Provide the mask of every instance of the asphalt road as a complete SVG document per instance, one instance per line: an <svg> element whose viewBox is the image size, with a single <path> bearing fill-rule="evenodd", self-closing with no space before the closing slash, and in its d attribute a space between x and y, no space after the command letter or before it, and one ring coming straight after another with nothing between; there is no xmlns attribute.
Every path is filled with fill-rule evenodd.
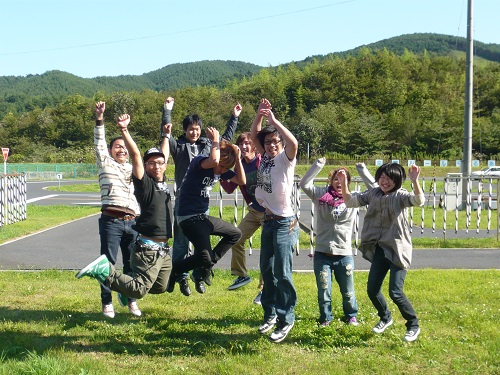
<svg viewBox="0 0 500 375"><path fill-rule="evenodd" d="M52 269L75 270L80 269L99 255L98 214L34 234L17 240L0 245L0 269L11 270ZM500 249L416 249L413 253L412 268L457 269L500 269ZM83 204L100 205L98 193L63 193L43 190L43 187L53 185L76 182L56 182L28 182L28 202L34 204L50 205L59 204L72 204L79 205ZM312 271L312 260L308 255L310 249L301 249L294 259L294 271ZM259 251L254 249L247 257L248 268L258 270ZM368 270L370 265L359 253L355 258L355 266L357 270ZM220 261L215 268L230 269L230 252ZM422 234L419 228L415 228L413 236L442 236L439 230L434 233L428 230ZM472 230L467 233L463 231L456 235L465 236L480 236ZM307 201L301 204L301 215L307 215ZM482 235L496 235L490 232Z"/></svg>

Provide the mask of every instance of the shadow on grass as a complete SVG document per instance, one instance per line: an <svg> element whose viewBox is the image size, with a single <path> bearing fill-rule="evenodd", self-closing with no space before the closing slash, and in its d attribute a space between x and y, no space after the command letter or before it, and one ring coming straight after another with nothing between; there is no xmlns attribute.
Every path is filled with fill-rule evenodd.
<svg viewBox="0 0 500 375"><path fill-rule="evenodd" d="M28 352L43 353L64 348L65 352L81 352L158 356L195 356L257 353L267 347L277 345L268 341L267 336L258 334L257 327L262 322L252 319L239 319L229 315L216 319L203 319L185 320L152 314L137 318L127 314L117 314L114 319L105 319L101 313L84 313L67 310L63 311L41 310L18 310L0 306L0 314L2 318L0 336L0 352L3 359L23 359ZM344 348L365 347L372 334L358 327L351 327L339 322L337 326L318 328L313 321L299 320L285 341L281 345L296 345L315 351L336 348Z"/></svg>

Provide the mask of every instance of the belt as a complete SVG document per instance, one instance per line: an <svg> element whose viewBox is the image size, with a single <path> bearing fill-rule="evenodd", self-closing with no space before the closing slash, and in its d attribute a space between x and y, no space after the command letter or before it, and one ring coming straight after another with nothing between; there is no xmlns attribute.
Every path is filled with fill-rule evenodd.
<svg viewBox="0 0 500 375"><path fill-rule="evenodd" d="M103 215L115 218L121 220L126 221L135 219L135 215L116 211L107 210L103 210L102 213Z"/></svg>
<svg viewBox="0 0 500 375"><path fill-rule="evenodd" d="M272 214L264 213L264 221L267 221L280 220L286 217Z"/></svg>
<svg viewBox="0 0 500 375"><path fill-rule="evenodd" d="M143 250L157 251L161 257L165 258L164 257L169 254L171 249L167 242L157 242L149 239L143 238L140 235L137 240L138 245L139 243L139 248L135 248L136 251L145 251Z"/></svg>

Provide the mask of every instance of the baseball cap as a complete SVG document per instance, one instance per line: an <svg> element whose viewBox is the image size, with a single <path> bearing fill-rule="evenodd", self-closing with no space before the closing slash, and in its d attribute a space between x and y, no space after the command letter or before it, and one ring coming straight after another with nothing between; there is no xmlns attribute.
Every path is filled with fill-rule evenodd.
<svg viewBox="0 0 500 375"><path fill-rule="evenodd" d="M147 162L148 159L153 156L160 156L164 158L165 160L165 156L163 152L157 148L155 147L148 149L144 154L144 158L143 156L144 162Z"/></svg>

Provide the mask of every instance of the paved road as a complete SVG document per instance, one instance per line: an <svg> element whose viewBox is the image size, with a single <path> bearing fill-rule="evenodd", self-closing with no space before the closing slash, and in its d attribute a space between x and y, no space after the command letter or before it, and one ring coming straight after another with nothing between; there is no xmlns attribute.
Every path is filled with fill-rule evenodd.
<svg viewBox="0 0 500 375"><path fill-rule="evenodd" d="M87 264L99 254L98 215L94 215L89 217L59 226L18 240L0 245L0 269L6 270L19 269L78 269ZM412 268L461 269L500 269L500 249L419 249L414 251ZM59 181L38 183L34 182L28 183L28 202L39 204L85 204L100 205L99 194L95 193L62 193L43 190L44 186L54 185L58 186ZM308 257L309 249L302 249L294 259L294 271L312 271L312 260ZM254 250L252 255L247 256L249 269L258 269L259 250ZM365 270L369 268L369 263L358 254L355 258L356 269ZM444 235L439 231L433 233L428 230L422 235L418 227L414 232L413 236L440 237ZM217 268L230 269L230 252L218 263ZM493 233L483 233L477 234L473 231L462 231L455 236L473 236L496 235ZM302 215L307 215L307 201L300 207L305 209ZM447 232L448 238L452 238L455 233ZM72 181L61 183L76 183Z"/></svg>
<svg viewBox="0 0 500 375"><path fill-rule="evenodd" d="M97 220L99 215L95 215L59 226L0 246L0 269L6 270L47 269L79 269L98 256L99 250L99 242ZM500 249L439 249L420 249L414 251L412 268L459 269L500 269ZM302 250L294 259L294 271L312 271L312 262L308 255L308 250ZM249 269L258 269L259 250L254 250L252 255L247 256ZM355 265L357 270L365 270L369 269L369 263L358 254L355 258ZM217 268L230 269L230 255L229 253L218 263Z"/></svg>

